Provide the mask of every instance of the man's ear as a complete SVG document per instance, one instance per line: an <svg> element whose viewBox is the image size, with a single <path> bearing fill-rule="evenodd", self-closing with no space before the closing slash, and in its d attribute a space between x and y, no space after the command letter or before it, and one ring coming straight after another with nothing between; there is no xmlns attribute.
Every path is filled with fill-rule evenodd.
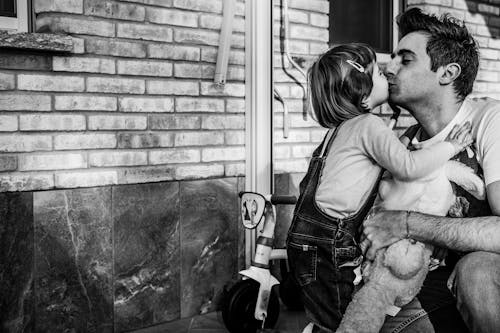
<svg viewBox="0 0 500 333"><path fill-rule="evenodd" d="M363 109L367 111L369 111L371 108L371 100L369 96L364 96L362 99L361 104L360 104Z"/></svg>
<svg viewBox="0 0 500 333"><path fill-rule="evenodd" d="M459 64L455 63L451 63L446 65L442 66L437 70L441 73L439 73L439 83L442 85L446 85L452 83L461 73L461 67Z"/></svg>

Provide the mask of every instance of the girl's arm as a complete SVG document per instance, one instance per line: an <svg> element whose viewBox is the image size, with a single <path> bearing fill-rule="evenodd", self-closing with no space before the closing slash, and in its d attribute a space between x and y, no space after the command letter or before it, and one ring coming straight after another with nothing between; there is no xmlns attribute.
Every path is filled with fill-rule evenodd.
<svg viewBox="0 0 500 333"><path fill-rule="evenodd" d="M437 143L429 147L420 150L410 151L383 122L380 118L375 116L366 118L366 132L361 134L361 143L367 155L373 158L376 163L387 170L395 177L401 180L414 180L422 177L441 167L452 157L469 145L472 141L470 134L470 124L466 124L461 127L455 126L445 141Z"/></svg>

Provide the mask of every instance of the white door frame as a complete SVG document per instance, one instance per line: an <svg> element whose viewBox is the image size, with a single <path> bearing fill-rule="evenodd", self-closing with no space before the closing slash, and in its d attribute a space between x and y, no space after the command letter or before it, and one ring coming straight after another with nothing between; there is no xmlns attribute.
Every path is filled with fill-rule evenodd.
<svg viewBox="0 0 500 333"><path fill-rule="evenodd" d="M274 1L260 0L246 0L246 7L245 61L246 93L245 103L246 121L246 157L245 190L267 194L272 192L273 182L272 158L273 136L273 22L272 10ZM255 230L245 232L245 250L246 266L249 266L255 247Z"/></svg>

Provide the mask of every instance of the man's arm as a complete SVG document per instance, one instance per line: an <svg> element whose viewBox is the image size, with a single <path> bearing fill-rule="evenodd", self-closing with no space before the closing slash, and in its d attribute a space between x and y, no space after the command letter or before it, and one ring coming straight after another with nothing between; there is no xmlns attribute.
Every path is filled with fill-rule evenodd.
<svg viewBox="0 0 500 333"><path fill-rule="evenodd" d="M430 215L413 212L409 213L405 211L381 211L365 221L362 239L369 248L366 254L368 259L373 260L377 251L382 248L386 247L403 238L408 237L420 241L447 248L462 251L484 251L500 253L500 206L500 180L487 185L487 193L488 201L494 216L467 218L450 218Z"/></svg>

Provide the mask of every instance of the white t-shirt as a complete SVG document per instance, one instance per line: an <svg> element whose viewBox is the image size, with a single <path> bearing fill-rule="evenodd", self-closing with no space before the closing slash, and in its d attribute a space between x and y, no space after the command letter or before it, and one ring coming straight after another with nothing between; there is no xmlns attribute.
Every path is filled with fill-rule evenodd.
<svg viewBox="0 0 500 333"><path fill-rule="evenodd" d="M455 124L462 124L466 121L471 121L473 138L475 139L477 158L483 170L486 185L500 180L500 102L492 99L466 99L452 121L439 133L432 138L421 142L425 149L419 150L428 154L416 155L414 159L408 159L408 153L403 153L397 148L403 146L398 139L399 146L388 136L388 132L395 138L394 134L383 124L382 120L373 115L363 115L345 122L340 129L330 149L317 191L316 200L319 207L330 216L343 218L353 214L359 209L366 199L376 181L380 169L379 164L390 172L395 178L401 180L414 180L422 177L428 181L432 179L438 179L439 184L444 181L442 177L436 177L436 173L443 173L438 167L444 164L443 153L438 153L437 149ZM425 211L425 200L420 205L417 211ZM412 176L404 174L408 172L414 172ZM400 199L405 193L398 193ZM406 159L407 163L400 163ZM437 184L437 188L444 189ZM429 198L434 197L431 192Z"/></svg>

